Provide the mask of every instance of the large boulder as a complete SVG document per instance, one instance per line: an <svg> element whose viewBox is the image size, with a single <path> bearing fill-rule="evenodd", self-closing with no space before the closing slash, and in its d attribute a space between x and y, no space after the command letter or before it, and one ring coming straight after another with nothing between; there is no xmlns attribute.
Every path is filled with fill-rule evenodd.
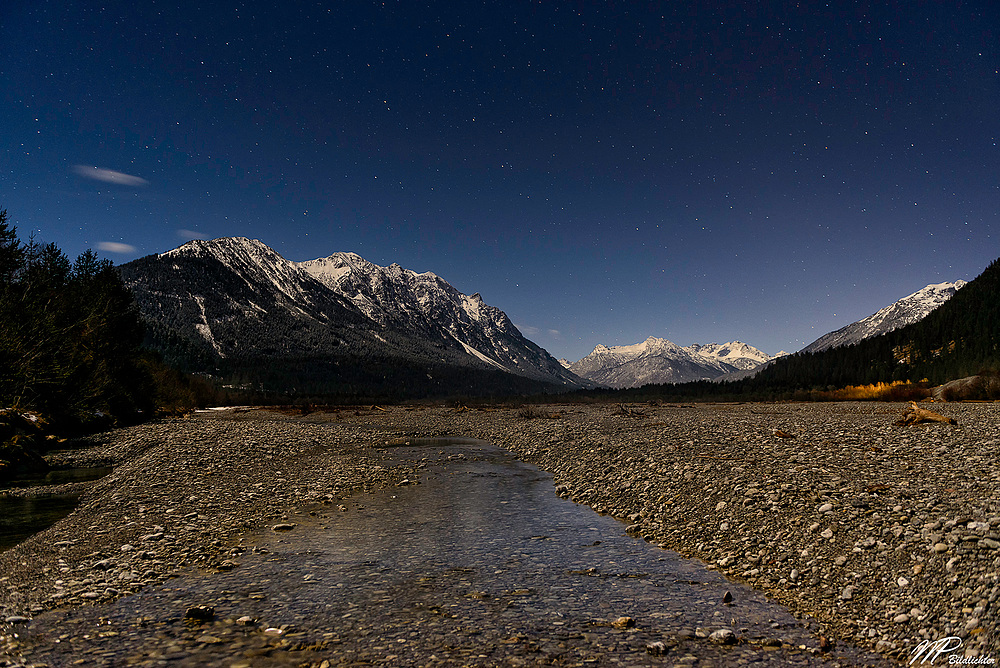
<svg viewBox="0 0 1000 668"><path fill-rule="evenodd" d="M995 373L986 372L982 374L954 380L932 389L932 399L940 401L985 400L993 400L1000 397L1000 377Z"/></svg>

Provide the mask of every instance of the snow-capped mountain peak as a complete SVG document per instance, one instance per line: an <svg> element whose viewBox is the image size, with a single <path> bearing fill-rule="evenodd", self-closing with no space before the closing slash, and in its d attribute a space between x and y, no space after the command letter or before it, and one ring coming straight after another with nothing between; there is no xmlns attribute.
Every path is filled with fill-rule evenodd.
<svg viewBox="0 0 1000 668"><path fill-rule="evenodd" d="M200 365L212 357L232 359L254 366L254 360L287 360L291 368L299 369L306 359L368 377L378 372L380 381L394 375L378 369L438 366L443 368L503 370L517 376L572 387L587 385L535 344L524 338L501 310L486 303L478 292L467 296L432 272L417 273L394 263L385 268L345 251L305 262L291 262L258 240L237 237L191 242L170 251L122 265L123 274L147 320L155 324L162 339Z"/></svg>
<svg viewBox="0 0 1000 668"><path fill-rule="evenodd" d="M872 315L825 335L803 348L801 352L817 352L831 348L853 344L870 337L886 333L921 320L931 312L952 297L956 292L967 284L963 279L958 281L931 284L881 309Z"/></svg>
<svg viewBox="0 0 1000 668"><path fill-rule="evenodd" d="M296 266L261 241L242 237L227 237L209 240L193 240L179 247L156 256L164 260L178 260L184 258L211 259L219 262L239 276L249 284L264 282L275 286L290 299L298 299L309 291L309 286L302 284L310 280ZM179 264L175 262L171 265L176 268Z"/></svg>
<svg viewBox="0 0 1000 668"><path fill-rule="evenodd" d="M640 343L622 346L597 345L591 354L567 367L576 374L602 384L617 388L634 387L650 383L676 383L715 378L740 370L752 369L772 358L753 347L738 341L722 344L694 344L683 348L669 340L651 337Z"/></svg>
<svg viewBox="0 0 1000 668"><path fill-rule="evenodd" d="M417 317L429 323L434 320L434 314L446 311L460 311L470 321L491 323L496 328L507 330L509 323L501 310L486 305L479 293L470 296L464 295L433 272L418 273L404 268L396 263L383 267L368 261L353 253L335 253L327 257L296 263L303 270L321 282L352 300L369 317L383 325L394 323L412 325L413 318Z"/></svg>
<svg viewBox="0 0 1000 668"><path fill-rule="evenodd" d="M772 357L750 345L739 341L734 341L723 344L714 343L705 345L693 344L687 348L691 352L710 359L723 361L734 366L739 369L744 370L752 369L772 359Z"/></svg>

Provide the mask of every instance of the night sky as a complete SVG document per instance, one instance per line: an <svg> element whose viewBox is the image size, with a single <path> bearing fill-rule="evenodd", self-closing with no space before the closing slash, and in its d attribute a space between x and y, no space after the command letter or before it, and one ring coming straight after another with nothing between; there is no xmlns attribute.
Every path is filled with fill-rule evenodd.
<svg viewBox="0 0 1000 668"><path fill-rule="evenodd" d="M0 202L22 235L56 243L72 257L91 247L117 263L170 249L193 238L244 236L259 239L294 261L351 250L376 263L432 272L504 310L526 335L558 357L578 360L599 343L622 346L657 335L682 345L742 340L767 352L793 351L930 283L973 278L1000 255L1000 127L1000 10L995 2L818 3L738 2L202 2L6 0L0 9Z"/></svg>

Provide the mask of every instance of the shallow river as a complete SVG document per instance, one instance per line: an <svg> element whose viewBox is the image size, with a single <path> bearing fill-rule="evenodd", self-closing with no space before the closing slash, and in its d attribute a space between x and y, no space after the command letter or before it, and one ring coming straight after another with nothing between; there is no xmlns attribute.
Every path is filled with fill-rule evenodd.
<svg viewBox="0 0 1000 668"><path fill-rule="evenodd" d="M256 535L232 572L209 574L192 573L105 606L47 613L35 619L22 633L30 649L25 658L58 666L85 658L89 665L194 665L238 667L283 665L546 665L872 665L877 661L839 643L828 653L818 652L819 638L784 609L750 589L727 581L702 565L625 535L624 524L557 496L549 475L484 442L450 439L384 449L389 460L425 463L415 483L289 516L291 531ZM199 605L215 608L212 620L183 619L188 608ZM704 636L724 628L734 631L738 644L719 644Z"/></svg>

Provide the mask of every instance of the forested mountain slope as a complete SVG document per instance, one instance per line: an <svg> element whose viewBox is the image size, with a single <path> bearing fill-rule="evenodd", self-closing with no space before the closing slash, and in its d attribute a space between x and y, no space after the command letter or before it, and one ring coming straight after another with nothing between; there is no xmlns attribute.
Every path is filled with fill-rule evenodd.
<svg viewBox="0 0 1000 668"><path fill-rule="evenodd" d="M996 260L978 277L967 284L920 321L885 334L862 340L855 344L815 353L802 352L778 360L747 383L756 387L820 387L906 380L918 381L925 378L936 384L989 369L1000 369L1000 260Z"/></svg>

